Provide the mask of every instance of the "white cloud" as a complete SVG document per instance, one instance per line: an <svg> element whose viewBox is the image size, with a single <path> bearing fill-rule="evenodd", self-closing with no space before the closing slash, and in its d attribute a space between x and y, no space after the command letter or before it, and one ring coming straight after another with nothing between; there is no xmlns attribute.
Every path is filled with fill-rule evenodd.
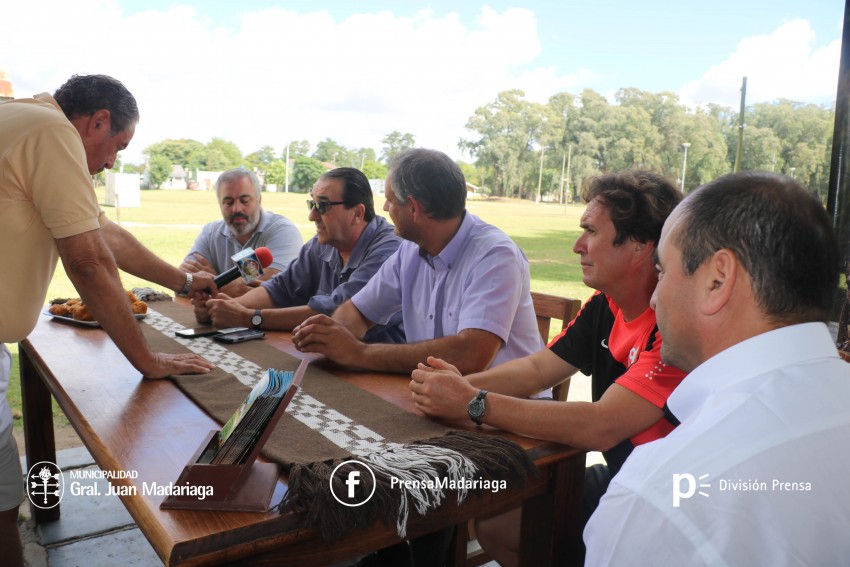
<svg viewBox="0 0 850 567"><path fill-rule="evenodd" d="M577 78L559 77L553 68L532 68L541 51L536 17L530 10L511 8L501 12L483 6L474 24L464 24L456 13L438 15L426 10L405 18L389 12L354 15L339 22L324 10L304 13L280 9L244 11L225 27L215 25L192 7L176 6L166 11L147 11L127 17L112 0L82 0L78 2L14 3L7 21L18 23L3 30L0 46L0 67L9 73L19 97L54 89L73 73L106 73L122 80L136 96L142 116L133 142L123 156L126 162L138 161L143 147L166 138L193 138L205 143L215 136L236 142L245 154L271 144L279 153L288 139L308 139L314 144L327 136L348 147L372 147L379 151L381 138L393 130L414 133L418 145L438 148L458 157L457 140L466 135L465 124L476 108L493 100L500 90L521 87L532 97L543 98L574 84Z"/></svg>
<svg viewBox="0 0 850 567"><path fill-rule="evenodd" d="M499 91L520 88L530 101L545 102L553 93L595 88L606 79L590 68L567 71L541 63L543 48L538 32L538 15L528 9L511 8L501 11L483 6L474 21L462 21L458 14L423 10L407 17L389 11L353 15L341 21L322 9L306 13L277 8L258 10L241 7L231 21L216 23L193 7L175 5L166 11L151 10L127 16L114 0L45 0L41 2L7 2L3 9L4 30L0 35L0 68L7 72L18 97L55 89L73 73L105 73L121 79L137 97L142 117L133 142L122 158L137 163L143 147L166 138L192 138L205 143L215 136L236 142L245 154L270 144L278 153L289 139L309 139L313 145L328 137L350 148L371 147L380 152L380 139L393 130L414 133L418 145L437 148L459 158L458 140L470 136L464 126L477 107L493 101ZM735 52L679 92L683 101L714 101L737 108L741 76L748 76L748 102L785 98L831 102L835 96L840 40L818 47L808 21L793 19L767 35L742 39Z"/></svg>
<svg viewBox="0 0 850 567"><path fill-rule="evenodd" d="M712 67L699 79L685 85L680 92L681 99L688 103L716 102L736 108L740 105L740 89L743 76L747 77L747 104L784 98L801 101L815 101L821 103L830 103L835 100L840 54L840 38L820 47L815 47L815 34L807 20L796 19L785 23L770 34L750 37L739 42L735 51L727 59Z"/></svg>

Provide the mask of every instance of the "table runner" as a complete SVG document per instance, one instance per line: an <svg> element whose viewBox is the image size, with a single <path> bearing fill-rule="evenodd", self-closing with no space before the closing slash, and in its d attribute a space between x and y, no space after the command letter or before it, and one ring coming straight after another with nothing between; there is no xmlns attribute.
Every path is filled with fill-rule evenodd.
<svg viewBox="0 0 850 567"><path fill-rule="evenodd" d="M535 474L536 469L522 448L503 438L454 430L408 412L321 369L310 366L300 388L263 449L266 457L283 465L289 472L288 491L279 509L301 514L307 526L316 529L327 542L337 539L353 528L369 526L377 516L395 525L398 535L404 538L411 504L421 516L440 505L446 496L444 488L424 481L443 478L455 482L458 504L467 497L469 480L480 481L479 487L504 480L508 487L523 484L528 473ZM218 366L209 374L171 377L176 385L221 425L228 419L268 368L295 371L300 360L258 340L224 346L207 338L185 339L174 337L174 330L197 325L190 307L182 304L163 302L150 309L141 329L153 350L172 353L197 352ZM375 471L375 494L366 504L352 509L336 502L328 487L333 469L352 458L365 462ZM405 487L392 486L391 478L420 482ZM364 479L357 492L372 490L370 479ZM343 484L344 473L334 477L335 486ZM388 380L406 378L387 376Z"/></svg>

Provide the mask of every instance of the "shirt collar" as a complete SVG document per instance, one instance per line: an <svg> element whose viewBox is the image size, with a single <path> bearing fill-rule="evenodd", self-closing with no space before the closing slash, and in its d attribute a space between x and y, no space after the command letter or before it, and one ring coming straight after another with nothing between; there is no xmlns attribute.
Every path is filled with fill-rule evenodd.
<svg viewBox="0 0 850 567"><path fill-rule="evenodd" d="M437 256L431 256L428 252L421 248L419 250L420 256L427 261L432 268L443 265L446 269L451 269L454 264L456 259L460 255L464 248L475 221L475 217L466 211L463 211L463 220L457 232L449 242Z"/></svg>
<svg viewBox="0 0 850 567"><path fill-rule="evenodd" d="M64 112L61 107L49 93L44 92L35 95L32 97L36 100L49 103L56 108L59 112L65 113Z"/></svg>
<svg viewBox="0 0 850 567"><path fill-rule="evenodd" d="M805 323L780 328L750 338L723 351L704 362L691 372L674 391L668 399L669 408L676 417L683 422L700 409L707 399L720 391L734 386L764 373L806 361L825 358L837 358L838 354L827 326L822 323Z"/></svg>
<svg viewBox="0 0 850 567"><path fill-rule="evenodd" d="M342 260L338 250L332 246L325 245L320 253L320 258L335 268L341 267L349 270L356 269L365 258L368 248L369 243L381 224L387 222L381 217L376 215L366 226L360 235L353 249L345 266L340 266Z"/></svg>
<svg viewBox="0 0 850 567"><path fill-rule="evenodd" d="M358 267L363 260L367 252L368 244L377 230L380 222L386 222L383 218L376 215L366 226L360 235L349 257L347 268L352 269Z"/></svg>

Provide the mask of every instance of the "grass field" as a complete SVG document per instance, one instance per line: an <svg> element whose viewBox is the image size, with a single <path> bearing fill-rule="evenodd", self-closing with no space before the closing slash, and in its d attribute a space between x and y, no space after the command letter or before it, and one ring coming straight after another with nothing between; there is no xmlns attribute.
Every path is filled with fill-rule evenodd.
<svg viewBox="0 0 850 567"><path fill-rule="evenodd" d="M581 283L581 270L578 258L572 251L573 244L579 234L578 221L584 209L584 205L561 205L502 199L498 200L470 200L467 205L469 211L505 231L524 251L530 262L531 290L582 299L588 297L591 291ZM141 207L116 209L104 206L107 216L114 221L119 220L123 226L163 259L175 265L179 264L190 248L201 227L210 221L221 217L214 193L199 191L141 191ZM283 215L296 223L306 241L314 235L314 226L307 220L306 195L297 193L263 193L263 207ZM49 287L48 298L78 296L60 265ZM20 392L16 345L8 345L13 355L12 376L8 396L15 415L20 416ZM151 284L128 274L121 274L126 289ZM377 195L376 210L382 215L383 195ZM97 193L101 202L106 202L102 189ZM57 409L56 414L60 420L64 418ZM16 427L21 426L18 418Z"/></svg>

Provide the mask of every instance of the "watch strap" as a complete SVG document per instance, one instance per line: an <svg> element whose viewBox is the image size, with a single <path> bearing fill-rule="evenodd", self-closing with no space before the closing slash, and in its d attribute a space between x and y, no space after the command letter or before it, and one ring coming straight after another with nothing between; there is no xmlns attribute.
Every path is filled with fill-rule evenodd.
<svg viewBox="0 0 850 567"><path fill-rule="evenodd" d="M186 272L185 277L185 282L182 288L178 293L180 295L187 295L191 289L193 281L193 274L189 272Z"/></svg>

